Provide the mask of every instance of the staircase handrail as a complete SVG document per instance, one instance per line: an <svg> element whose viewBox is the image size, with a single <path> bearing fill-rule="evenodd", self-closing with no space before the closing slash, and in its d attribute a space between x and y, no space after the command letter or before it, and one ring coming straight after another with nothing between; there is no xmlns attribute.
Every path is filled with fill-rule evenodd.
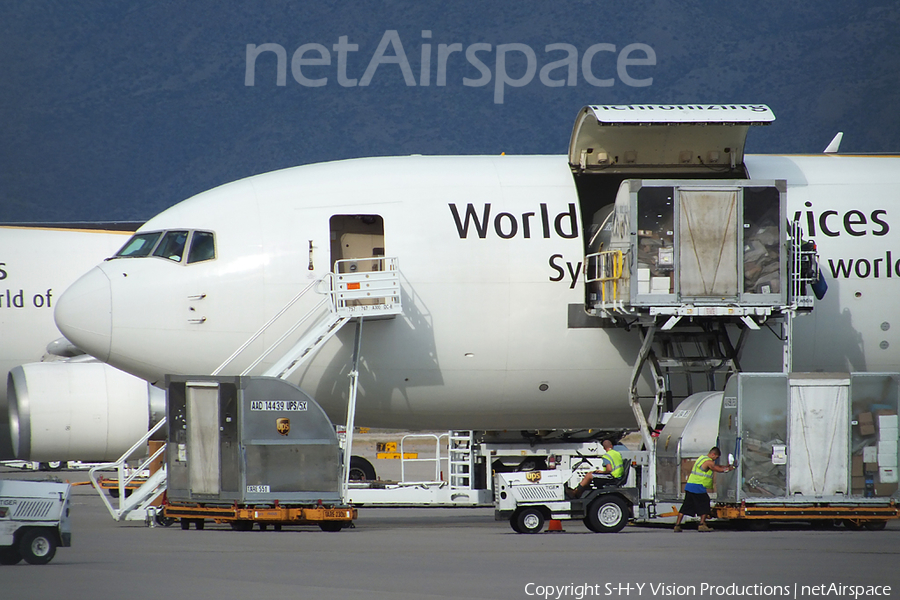
<svg viewBox="0 0 900 600"><path fill-rule="evenodd" d="M212 372L213 376L218 375L241 354L271 326L312 289L316 287L325 280L331 278L332 274L328 273L325 277L312 281L283 306L278 312L265 323L240 346L218 367ZM271 346L250 366L241 375L245 375L267 357L271 352L300 326L306 318L330 299L333 299L333 287L329 286L330 290L323 292L326 296L320 301L301 319L291 328L282 335L276 343Z"/></svg>
<svg viewBox="0 0 900 600"><path fill-rule="evenodd" d="M120 521L125 514L135 507L126 505L126 486L142 473L152 462L160 457L165 450L167 444L162 444L160 448L133 470L131 474L126 476L126 461L140 448L145 448L147 443L166 423L165 416L123 454L117 461L99 464L90 469L88 474L91 482L103 501L107 509L116 521ZM99 482L97 471L116 470L118 475L118 509L112 506ZM130 505L137 504L137 498L128 503ZM158 496L162 489L154 495Z"/></svg>

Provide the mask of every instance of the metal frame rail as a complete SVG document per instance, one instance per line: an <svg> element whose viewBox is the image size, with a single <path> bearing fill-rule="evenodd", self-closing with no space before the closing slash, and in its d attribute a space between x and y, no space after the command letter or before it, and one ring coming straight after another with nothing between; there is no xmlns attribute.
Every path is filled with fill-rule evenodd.
<svg viewBox="0 0 900 600"><path fill-rule="evenodd" d="M89 478L93 486L97 491L110 514L116 521L129 520L146 520L154 511L150 505L166 490L166 469L164 465L143 482L141 486L134 490L128 488L165 451L165 444L133 470L128 467L127 462L138 450L145 451L148 442L166 423L165 416L115 462L97 465L89 470ZM102 471L112 471L117 471L118 507L114 507L105 493L97 474ZM126 494L127 489L132 493Z"/></svg>

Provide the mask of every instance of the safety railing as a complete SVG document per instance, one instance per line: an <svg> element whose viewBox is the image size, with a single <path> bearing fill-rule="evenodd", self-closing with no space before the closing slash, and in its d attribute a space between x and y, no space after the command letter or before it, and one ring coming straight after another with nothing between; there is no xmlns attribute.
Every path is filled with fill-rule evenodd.
<svg viewBox="0 0 900 600"><path fill-rule="evenodd" d="M340 314L351 316L367 316L381 314L398 314L401 306L398 261L397 257L371 257L360 259L345 259L336 261L331 279L335 310Z"/></svg>
<svg viewBox="0 0 900 600"><path fill-rule="evenodd" d="M472 431L452 431L447 433L437 434L424 433L420 434L407 434L401 438L399 448L401 471L400 484L410 486L449 486L453 489L472 489L474 480L472 453L474 443ZM432 480L407 480L406 471L407 463L434 463L434 476ZM434 440L434 456L418 458L418 453L406 453L406 444L408 440ZM407 454L415 454L417 458L408 458Z"/></svg>
<svg viewBox="0 0 900 600"><path fill-rule="evenodd" d="M791 221L790 226L790 248L791 252L790 287L790 303L792 308L811 309L814 303L812 293L813 285L817 283L820 277L816 244L812 241L804 241L802 230L798 221Z"/></svg>
<svg viewBox="0 0 900 600"><path fill-rule="evenodd" d="M447 461L448 457L443 455L442 448L445 445L440 442L445 438L449 439L449 433L439 434L426 434L408 434L403 436L400 441L399 451L401 459L401 484L411 485L434 484L441 484L445 483L442 477L442 465L443 461ZM405 446L406 440L420 440L423 439L434 439L434 457L414 458L406 458ZM408 481L406 478L406 463L427 463L433 461L435 470L433 480L426 480Z"/></svg>
<svg viewBox="0 0 900 600"><path fill-rule="evenodd" d="M623 282L625 278L625 253L620 250L610 250L586 255L584 263L584 274L586 284L598 284L600 307L607 310L624 309L624 299L622 295Z"/></svg>

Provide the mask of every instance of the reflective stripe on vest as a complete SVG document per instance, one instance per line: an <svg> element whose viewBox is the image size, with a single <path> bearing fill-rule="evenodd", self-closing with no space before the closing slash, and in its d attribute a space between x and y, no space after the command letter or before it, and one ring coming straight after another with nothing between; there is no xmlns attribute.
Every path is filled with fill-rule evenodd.
<svg viewBox="0 0 900 600"><path fill-rule="evenodd" d="M605 456L610 462L613 467L609 475L615 478L621 477L624 471L624 464L622 455L618 451L610 449Z"/></svg>
<svg viewBox="0 0 900 600"><path fill-rule="evenodd" d="M694 464L690 475L686 483L700 484L703 485L706 489L711 490L713 486L713 474L712 469L704 471L700 468L706 461L710 461L714 460L707 455L703 455L697 459Z"/></svg>

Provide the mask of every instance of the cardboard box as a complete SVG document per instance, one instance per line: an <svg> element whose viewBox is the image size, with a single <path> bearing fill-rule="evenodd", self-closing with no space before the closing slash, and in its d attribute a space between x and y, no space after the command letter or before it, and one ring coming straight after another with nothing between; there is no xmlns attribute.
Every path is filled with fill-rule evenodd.
<svg viewBox="0 0 900 600"><path fill-rule="evenodd" d="M640 294L650 294L650 281L642 281L638 280L637 293Z"/></svg>
<svg viewBox="0 0 900 600"><path fill-rule="evenodd" d="M898 427L882 427L878 429L878 441L898 441Z"/></svg>
<svg viewBox="0 0 900 600"><path fill-rule="evenodd" d="M879 414L878 417L878 426L879 430L884 429L898 429L898 415L894 414L893 415Z"/></svg>
<svg viewBox="0 0 900 600"><path fill-rule="evenodd" d="M648 268L640 268L640 266L637 270L638 274L637 281L645 281L649 282L651 278L651 270Z"/></svg>
<svg viewBox="0 0 900 600"><path fill-rule="evenodd" d="M867 446L863 448L863 459L864 463L877 463L877 446Z"/></svg>
<svg viewBox="0 0 900 600"><path fill-rule="evenodd" d="M864 436L876 434L874 423L874 419L872 413L869 412L859 413L856 420L859 428L859 433Z"/></svg>
<svg viewBox="0 0 900 600"><path fill-rule="evenodd" d="M864 463L862 455L853 455L851 463L852 466L851 470L851 474L854 478L857 477L862 477L864 474Z"/></svg>
<svg viewBox="0 0 900 600"><path fill-rule="evenodd" d="M897 467L879 467L879 472L878 483L892 483L896 484L898 481L898 476Z"/></svg>
<svg viewBox="0 0 900 600"><path fill-rule="evenodd" d="M882 455L897 455L898 451L898 441L878 441L877 444L877 451L879 459L880 459Z"/></svg>
<svg viewBox="0 0 900 600"><path fill-rule="evenodd" d="M851 487L854 489L865 489L865 476L853 476L851 479Z"/></svg>
<svg viewBox="0 0 900 600"><path fill-rule="evenodd" d="M890 496L896 492L898 488L898 483L876 483L874 486L874 490L875 496L880 497L885 497Z"/></svg>
<svg viewBox="0 0 900 600"><path fill-rule="evenodd" d="M878 454L878 467L898 467L898 458L897 454Z"/></svg>
<svg viewBox="0 0 900 600"><path fill-rule="evenodd" d="M650 283L651 287L651 293L657 294L658 293L668 294L670 291L670 277L651 277Z"/></svg>
<svg viewBox="0 0 900 600"><path fill-rule="evenodd" d="M881 409L873 411L874 416L891 415L897 415L897 412L894 410Z"/></svg>

